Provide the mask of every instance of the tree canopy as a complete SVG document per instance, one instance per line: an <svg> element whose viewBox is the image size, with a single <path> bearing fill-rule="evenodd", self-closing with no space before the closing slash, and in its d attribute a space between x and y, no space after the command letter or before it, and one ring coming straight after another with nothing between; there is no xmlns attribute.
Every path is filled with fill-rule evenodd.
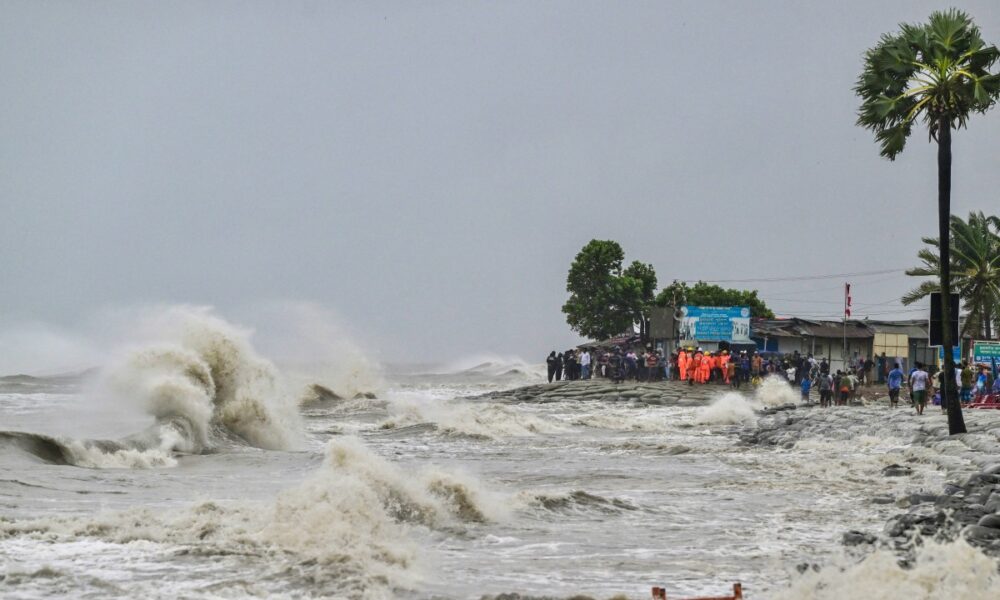
<svg viewBox="0 0 1000 600"><path fill-rule="evenodd" d="M1000 319L997 308L1000 304L1000 216L986 216L981 212L971 212L967 221L953 215L950 222L951 234L951 275L952 289L958 292L967 313L961 334L981 335L988 339L992 338ZM919 250L917 255L924 265L906 270L907 275L919 277L936 277L940 274L939 238L925 237L922 241L930 247ZM940 289L939 281L925 281L902 297L903 304L909 305Z"/></svg>
<svg viewBox="0 0 1000 600"><path fill-rule="evenodd" d="M882 155L891 160L901 153L917 119L921 117L935 140L942 127L955 128L966 127L970 114L986 112L1000 97L1000 74L990 72L990 68L1000 57L999 49L984 42L979 29L967 14L956 9L933 13L926 24L901 24L899 33L883 35L877 45L866 52L864 66L854 90L862 99L857 124L874 132Z"/></svg>
<svg viewBox="0 0 1000 600"><path fill-rule="evenodd" d="M591 240L576 256L569 270L566 289L571 295L562 308L572 329L585 337L596 339L606 339L629 331L638 322L644 335L647 330L649 311L652 306L657 283L655 271L652 265L634 261L623 270L624 251L617 242L609 240Z"/></svg>
<svg viewBox="0 0 1000 600"><path fill-rule="evenodd" d="M661 290L655 299L655 304L659 306L679 306L684 305L707 306L746 306L750 308L752 318L774 318L774 314L758 296L757 290L745 290L726 288L700 281L689 287L686 282L674 280L670 285Z"/></svg>

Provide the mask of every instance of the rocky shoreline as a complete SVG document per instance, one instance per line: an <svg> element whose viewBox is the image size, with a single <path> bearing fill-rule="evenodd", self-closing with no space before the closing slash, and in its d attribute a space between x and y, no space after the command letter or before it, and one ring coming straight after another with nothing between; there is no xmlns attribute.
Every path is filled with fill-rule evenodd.
<svg viewBox="0 0 1000 600"><path fill-rule="evenodd" d="M612 402L624 402L649 405L698 406L704 405L720 393L731 389L720 385L700 385L690 386L676 381L662 382L625 382L616 384L604 379L585 380L544 383L483 394L470 399L498 402L531 402L540 403L573 400L586 400Z"/></svg>
<svg viewBox="0 0 1000 600"><path fill-rule="evenodd" d="M894 504L903 510L888 520L882 532L847 531L842 542L848 546L885 547L897 551L905 563L912 558L914 548L926 537L940 541L952 541L960 536L989 555L1000 557L1000 413L993 411L965 411L969 433L950 437L944 416L930 413L924 418L928 421L912 430L906 429L910 408L900 408L907 418L896 421L874 420L868 425L861 423L855 408L832 410L787 407L770 410L771 415L760 420L756 427L741 434L741 443L789 448L802 438L819 436L842 439L861 434L911 436L911 444L929 449L926 459L945 472L947 481L940 493L913 493L900 497L873 495L872 502ZM894 464L883 468L884 477L907 477L913 473L907 465Z"/></svg>

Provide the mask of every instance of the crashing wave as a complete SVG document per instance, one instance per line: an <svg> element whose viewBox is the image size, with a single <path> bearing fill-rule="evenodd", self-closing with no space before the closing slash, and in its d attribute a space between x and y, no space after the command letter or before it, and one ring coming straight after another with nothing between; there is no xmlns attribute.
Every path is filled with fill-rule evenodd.
<svg viewBox="0 0 1000 600"><path fill-rule="evenodd" d="M107 395L122 406L139 405L156 420L155 424L141 433L119 440L76 440L28 434L5 433L6 445L16 447L48 462L88 467L132 467L173 466L175 453L204 453L229 444L248 445L265 449L294 449L302 443L302 427L295 398L286 392L276 369L272 364L256 355L246 338L247 334L202 311L179 309L171 312L172 339L136 349L104 373L99 393Z"/></svg>
<svg viewBox="0 0 1000 600"><path fill-rule="evenodd" d="M180 547L181 553L207 556L243 555L265 557L286 575L295 573L324 595L352 598L392 598L394 588L409 588L418 576L421 552L410 536L410 527L441 529L496 520L504 515L502 504L469 478L436 470L409 471L376 455L355 438L344 438L329 443L323 464L302 483L281 493L272 503L230 503L204 502L182 509L137 509L83 516L59 516L19 520L0 519L0 538L17 536L49 541L94 538L113 543L126 544L141 540Z"/></svg>

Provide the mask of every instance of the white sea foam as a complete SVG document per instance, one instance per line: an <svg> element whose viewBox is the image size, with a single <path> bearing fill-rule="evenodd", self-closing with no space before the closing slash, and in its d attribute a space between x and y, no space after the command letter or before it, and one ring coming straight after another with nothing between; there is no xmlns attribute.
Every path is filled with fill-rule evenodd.
<svg viewBox="0 0 1000 600"><path fill-rule="evenodd" d="M158 447L138 448L134 447L109 448L74 440L67 440L63 442L70 462L76 466L92 468L124 469L143 468L172 467L177 464L174 454L175 448L187 442L178 438L176 432L165 427Z"/></svg>
<svg viewBox="0 0 1000 600"><path fill-rule="evenodd" d="M514 407L492 403L474 403L458 401L443 402L438 400L429 400L418 395L401 395L391 400L388 407L390 416L381 426L386 429L430 423L434 424L442 433L494 439L510 437L558 433L566 429L562 426Z"/></svg>
<svg viewBox="0 0 1000 600"><path fill-rule="evenodd" d="M911 600L937 600L943 598L952 598L958 600L980 600L996 597L1000 584L996 561L961 539L949 544L926 540L917 550L915 565L911 568L900 567L896 554L886 550L878 550L858 562L827 566L818 572L807 572L793 581L788 589L778 591L770 596L776 600L841 600L847 598L863 598L867 600L892 600L904 598Z"/></svg>

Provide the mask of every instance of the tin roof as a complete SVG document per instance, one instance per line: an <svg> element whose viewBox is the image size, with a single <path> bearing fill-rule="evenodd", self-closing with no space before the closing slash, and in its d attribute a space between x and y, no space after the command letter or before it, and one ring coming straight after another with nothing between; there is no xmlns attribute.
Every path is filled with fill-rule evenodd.
<svg viewBox="0 0 1000 600"><path fill-rule="evenodd" d="M756 337L801 337L834 338L865 339L874 337L872 330L867 327L865 322L857 320L848 320L846 324L842 321L818 321L795 318L755 321L751 322L751 336Z"/></svg>

